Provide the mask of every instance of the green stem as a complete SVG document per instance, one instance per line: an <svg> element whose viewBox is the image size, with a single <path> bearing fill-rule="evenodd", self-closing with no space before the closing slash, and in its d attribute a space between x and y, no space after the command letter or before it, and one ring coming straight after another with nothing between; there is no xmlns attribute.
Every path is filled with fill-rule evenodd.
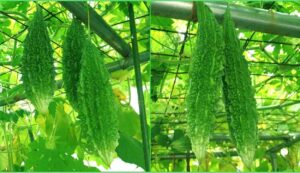
<svg viewBox="0 0 300 173"><path fill-rule="evenodd" d="M8 172L12 172L13 170L13 161L11 155L10 151L11 152L9 144L7 137L7 133L5 124L1 124L1 126L4 132L4 138L7 152L8 160Z"/></svg>
<svg viewBox="0 0 300 173"><path fill-rule="evenodd" d="M128 89L128 97L129 95L128 103L130 106L131 100L131 91L130 78L127 79Z"/></svg>

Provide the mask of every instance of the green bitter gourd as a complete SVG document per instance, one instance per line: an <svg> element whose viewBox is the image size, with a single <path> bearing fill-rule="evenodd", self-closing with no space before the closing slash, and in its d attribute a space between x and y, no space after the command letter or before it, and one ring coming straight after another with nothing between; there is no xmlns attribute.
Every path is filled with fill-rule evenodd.
<svg viewBox="0 0 300 173"><path fill-rule="evenodd" d="M187 109L188 113L187 118L187 132L192 144L192 149L195 154L198 161L202 160L204 158L211 133L213 129L214 121L214 117L216 113L215 105L220 99L221 90L220 86L223 67L223 48L223 39L222 30L216 20L215 17L208 7L202 2L197 2L198 31L196 45L191 62L189 72L189 87L187 97Z"/></svg>
<svg viewBox="0 0 300 173"><path fill-rule="evenodd" d="M118 131L118 121L117 116L119 110L116 101L109 79L109 74L104 63L104 57L94 45L90 41L86 41L83 51L81 62L80 80L78 88L79 118L80 117L82 126L81 127L82 133L86 138L86 148L92 153L97 153L106 165L110 165L118 143L119 136Z"/></svg>
<svg viewBox="0 0 300 173"><path fill-rule="evenodd" d="M66 96L68 99L73 108L77 110L78 106L77 97L78 84L79 80L81 64L80 65L82 54L82 53L85 41L85 33L84 28L81 24L81 23L78 19L74 18L67 32L66 38L63 45L63 56L62 60L63 70L63 75L64 87L66 92Z"/></svg>
<svg viewBox="0 0 300 173"><path fill-rule="evenodd" d="M234 23L230 15L229 6L226 12L224 20L224 25L225 57L225 62L224 69L225 73L223 85L223 89L225 101L225 108L227 113L227 117L230 133L233 141L242 160L247 167L250 169L254 158L256 147L258 139L257 134L257 117L256 102L254 96L255 92L251 85L251 80L247 62L244 58L241 51L240 44L239 40L235 31Z"/></svg>
<svg viewBox="0 0 300 173"><path fill-rule="evenodd" d="M54 66L53 51L50 42L50 40L45 22L44 23L42 11L38 6L37 11L34 16L28 29L28 33L24 42L24 48L21 67L22 79L25 91L27 97L35 107L39 113L44 114L48 114L48 107L50 103L54 93L55 87L55 71Z"/></svg>

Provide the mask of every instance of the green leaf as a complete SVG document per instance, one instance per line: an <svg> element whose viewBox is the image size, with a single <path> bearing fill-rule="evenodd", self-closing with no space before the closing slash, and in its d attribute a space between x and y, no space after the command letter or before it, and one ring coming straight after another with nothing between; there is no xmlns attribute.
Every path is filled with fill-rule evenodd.
<svg viewBox="0 0 300 173"><path fill-rule="evenodd" d="M163 134L160 134L158 135L154 138L157 143L162 146L167 147L169 146L171 141L169 137L167 135Z"/></svg>
<svg viewBox="0 0 300 173"><path fill-rule="evenodd" d="M145 68L143 70L142 75L143 73L142 78L143 82L145 82L145 83L150 81L151 72L150 67L150 63L146 64Z"/></svg>
<svg viewBox="0 0 300 173"><path fill-rule="evenodd" d="M49 111L51 115L52 113L52 117L55 117L50 128L50 133L52 137L48 139L47 143L53 145L57 148L64 148L66 152L72 153L75 149L77 145L77 140L74 125L71 119L64 109L64 100L62 100L58 98L56 98L51 104L50 102Z"/></svg>
<svg viewBox="0 0 300 173"><path fill-rule="evenodd" d="M286 171L284 170L288 169L288 163L284 157L280 156L277 155L277 171L281 172L279 171Z"/></svg>
<svg viewBox="0 0 300 173"><path fill-rule="evenodd" d="M237 171L233 164L230 164L230 162L226 160L227 161L220 162L219 165L219 170L217 171L224 172L236 172Z"/></svg>
<svg viewBox="0 0 300 173"><path fill-rule="evenodd" d="M8 113L1 111L0 112L0 121L5 122L12 122L17 123L17 122L19 118L19 117L23 117L25 115L29 115L30 113L28 111L20 109L21 110L18 110L14 112Z"/></svg>
<svg viewBox="0 0 300 173"><path fill-rule="evenodd" d="M160 126L156 124L157 125L153 125L151 129L151 137L152 139L157 135L161 133L161 127Z"/></svg>
<svg viewBox="0 0 300 173"><path fill-rule="evenodd" d="M5 26L9 26L11 24L10 20L3 20L5 21L1 21L1 27Z"/></svg>
<svg viewBox="0 0 300 173"><path fill-rule="evenodd" d="M255 158L260 159L262 159L265 155L265 149L263 148L259 148L256 150L255 157Z"/></svg>
<svg viewBox="0 0 300 173"><path fill-rule="evenodd" d="M264 160L260 162L259 165L255 170L255 171L260 172L266 172L270 171L269 168L269 162L266 160Z"/></svg>
<svg viewBox="0 0 300 173"><path fill-rule="evenodd" d="M65 102L65 100L60 98L53 98L51 102L50 101L49 106L48 110L49 108L49 113L54 117L56 113L57 109L58 106L62 106ZM62 110L60 109L60 111L64 111Z"/></svg>
<svg viewBox="0 0 300 173"><path fill-rule="evenodd" d="M173 170L171 171L176 172L185 172L185 168L186 166L185 161L181 160L177 160L175 164L175 160L174 163Z"/></svg>
<svg viewBox="0 0 300 173"><path fill-rule="evenodd" d="M142 143L135 139L131 137L126 134L122 133L120 133L119 145L118 146L116 149L116 151L118 155L122 160L126 162L135 164L144 169L145 169L144 155Z"/></svg>
<svg viewBox="0 0 300 173"><path fill-rule="evenodd" d="M12 62L12 66L14 66L14 67L20 64L22 57L21 55L15 55L17 56L13 57Z"/></svg>
<svg viewBox="0 0 300 173"><path fill-rule="evenodd" d="M138 114L135 112L131 106L121 106L121 114L120 112L118 119L119 117L119 130L123 133L129 136L140 136L140 123Z"/></svg>
<svg viewBox="0 0 300 173"><path fill-rule="evenodd" d="M0 38L0 43L2 43L4 41L3 36L1 33Z"/></svg>
<svg viewBox="0 0 300 173"><path fill-rule="evenodd" d="M7 168L9 167L8 161L8 157L6 152L0 152L0 171L4 171L8 169Z"/></svg>
<svg viewBox="0 0 300 173"><path fill-rule="evenodd" d="M13 8L17 6L20 2L2 2L1 6L2 4L2 10L5 10Z"/></svg>
<svg viewBox="0 0 300 173"><path fill-rule="evenodd" d="M23 2L25 1L21 2L18 6L18 12L22 12L26 14L27 10L29 7L29 1L25 2L27 1Z"/></svg>
<svg viewBox="0 0 300 173"><path fill-rule="evenodd" d="M163 17L152 17L151 20L151 27L160 28L165 28L163 29L169 28L169 29L171 28L173 23L174 23L172 19Z"/></svg>
<svg viewBox="0 0 300 173"><path fill-rule="evenodd" d="M6 33L6 35L12 35L12 30L10 28L6 27L5 28L1 28L1 31ZM7 25L11 24L9 23L11 22L7 23ZM3 26L4 26L4 25L3 24ZM0 27L1 27L1 26L0 25Z"/></svg>
<svg viewBox="0 0 300 173"><path fill-rule="evenodd" d="M59 171L57 172L66 171L75 171L80 172L78 171L90 172L99 171L98 169L89 167L86 167L81 159L74 159L71 155L71 153L66 152L63 148L59 148L55 150L48 149L45 147L46 141L42 138L38 139L34 142L30 144L30 147L31 151L26 155L27 160L25 160L25 171L38 171L42 172L49 171Z"/></svg>
<svg viewBox="0 0 300 173"><path fill-rule="evenodd" d="M177 129L174 131L174 135L173 140L176 140L181 138L185 136L185 132L181 129Z"/></svg>
<svg viewBox="0 0 300 173"><path fill-rule="evenodd" d="M185 152L191 150L191 144L189 138L186 136L184 136L180 138L173 141L170 145L173 151L174 149L177 152Z"/></svg>

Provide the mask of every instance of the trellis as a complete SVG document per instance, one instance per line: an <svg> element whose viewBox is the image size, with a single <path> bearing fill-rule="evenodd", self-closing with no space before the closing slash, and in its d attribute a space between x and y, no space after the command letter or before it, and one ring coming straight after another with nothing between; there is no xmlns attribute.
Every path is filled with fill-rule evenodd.
<svg viewBox="0 0 300 173"><path fill-rule="evenodd" d="M173 82L170 80L170 86L171 90L167 90L161 89L161 96L158 97L156 102L166 104L164 111L157 112L154 106L151 111L151 119L152 127L157 125L166 127L167 132L163 132L170 136L169 130L173 130L180 127L185 127L186 121L185 119L186 111L168 111L169 103L176 99L181 101L173 104L178 107L184 107L182 104L185 98L185 92L180 92L180 95L174 95L173 91L176 87L178 76L188 75L188 71L179 70L181 66L188 66L190 57L184 54L184 49L186 42L196 35L190 28L190 21L196 21L197 16L195 12L194 3L190 2L178 2L167 1L163 2L152 2L152 15L154 16L177 19L186 20L186 31L177 31L160 27L160 28L151 26L151 32L156 33L161 32L167 34L181 35L184 37L182 42L177 44L181 45L180 51L175 53L167 53L160 51L151 50L151 63L165 63L168 67L162 70L152 69L154 72L164 74L164 78L170 75L175 76ZM264 40L257 40L252 38L256 32L262 32L300 38L300 21L298 17L251 7L247 7L231 4L232 14L238 28L254 31L249 38L241 38L244 50L247 50L250 43L280 44L281 45L293 46L295 53L287 58L290 60L295 54L299 52L299 44L284 42ZM299 130L297 132L285 135L268 135L260 134L260 141L280 141L282 142L270 148L265 152L270 156L273 171L277 171L276 153L283 148L291 146L300 141ZM186 160L186 170L190 172L190 159L196 157L189 150L184 153L172 152L162 149L162 151L153 151L152 160L175 160L179 159ZM300 100L284 98L283 99L269 98L263 98L257 97L256 100L274 100L283 101L280 104L260 107L257 108L261 112L266 110L279 109L289 106L299 104ZM223 15L228 3L216 2L206 2L219 21L222 21ZM293 64L285 62L261 61L248 61L250 65L276 65L292 67L299 67L300 64ZM294 75L283 75L277 74L271 75L262 73L262 74L251 73L252 76L265 76L269 77L262 83L266 83L273 78L279 78L298 79L300 76ZM230 142L229 134L215 133L212 137L211 141L225 141ZM226 152L213 152L212 154L217 157L237 156L236 150ZM221 112L217 114L217 123L226 124L225 112ZM158 147L156 143L152 143L152 147ZM218 122L222 116L224 121ZM296 115L290 117L292 121ZM165 45L162 41L159 45ZM287 123L285 120L280 123ZM165 83L159 87L164 87ZM163 58L170 57L166 59Z"/></svg>
<svg viewBox="0 0 300 173"><path fill-rule="evenodd" d="M125 69L134 66L137 86L137 91L139 98L139 105L142 136L143 144L145 167L146 171L150 171L150 158L149 153L150 147L148 137L146 115L143 93L143 84L142 82L140 65L150 60L150 52L146 51L139 53L138 46L138 41L148 40L148 37L137 40L136 24L134 20L149 17L149 14L135 17L132 2L123 2L129 5L128 6L129 20L122 21L109 25L95 10L95 9L85 2L70 2L60 1L61 5L67 8L63 9L57 13L53 13L44 7L42 3L34 2L44 10L47 14L44 19L45 21L55 18L58 22L64 23L57 15L63 13L67 10L71 12L75 16L84 23L90 27L91 31L95 33L108 44L99 47L99 51L100 51L109 57L114 60L107 64L108 71L112 72ZM10 105L26 98L21 84L20 84L10 89L8 87L5 92L0 94L0 107ZM24 42L19 37L27 30L28 26L17 18L4 11L0 11L1 14L25 27L13 36L1 30L0 33L9 38L0 43L2 45L11 40L14 40L15 44ZM121 24L126 23L130 23L130 35L131 41L128 43L116 33L112 27ZM0 62L1 67L8 69L9 71L0 74L0 76L11 72L15 72L19 73L18 68L20 67L14 68L5 67L12 65L12 62ZM107 54L112 50L117 51L124 59L116 60ZM101 50L102 48L108 45L114 48L105 52ZM62 47L60 44L52 40L50 41L57 47L53 49L55 50ZM61 80L57 81L57 89L62 88L63 83ZM149 11L148 3L143 2L146 7ZM57 59L56 62L62 64ZM10 91L15 93L11 95ZM130 45L130 44L132 44L132 49ZM28 134L32 137L32 134Z"/></svg>

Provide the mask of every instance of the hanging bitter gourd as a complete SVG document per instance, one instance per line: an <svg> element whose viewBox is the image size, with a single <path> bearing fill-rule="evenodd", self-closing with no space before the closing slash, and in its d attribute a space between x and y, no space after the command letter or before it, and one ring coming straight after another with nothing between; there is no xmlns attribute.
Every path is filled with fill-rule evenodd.
<svg viewBox="0 0 300 173"><path fill-rule="evenodd" d="M192 149L199 161L204 158L211 133L213 129L214 121L214 117L216 113L216 104L220 98L221 90L220 86L223 67L223 39L222 30L216 20L215 17L208 7L202 2L197 2L198 32L197 34L196 47L193 54L189 70L189 86L186 103L187 101L187 132L192 144Z"/></svg>
<svg viewBox="0 0 300 173"><path fill-rule="evenodd" d="M225 101L225 108L227 113L227 117L230 133L233 141L242 160L247 167L251 168L255 153L258 138L257 135L257 117L256 102L254 96L255 92L251 85L251 80L247 62L244 58L241 51L240 44L239 40L235 31L234 23L230 15L229 6L225 14L224 22L224 26L225 58L225 62L224 69L225 73L223 85L223 89Z"/></svg>
<svg viewBox="0 0 300 173"><path fill-rule="evenodd" d="M165 63L151 63L151 76L150 89L150 93L152 101L155 102L159 99L158 98L160 91L161 85L162 85L165 78L165 74L167 74L163 71L166 71L167 67Z"/></svg>
<svg viewBox="0 0 300 173"><path fill-rule="evenodd" d="M85 33L84 28L81 24L81 23L78 19L74 18L67 32L66 39L64 40L63 49L63 56L62 60L63 70L63 75L64 87L66 92L66 96L68 99L73 108L77 110L78 106L77 99L77 94L80 71L81 65L80 65L82 53L85 41Z"/></svg>
<svg viewBox="0 0 300 173"><path fill-rule="evenodd" d="M37 11L34 16L33 20L32 20L28 29L28 33L24 42L24 48L21 67L22 79L25 91L27 97L35 107L39 113L44 114L48 114L48 107L50 103L54 93L55 87L55 71L54 66L53 51L50 43L50 39L48 34L46 25L43 18L42 10L37 5Z"/></svg>
<svg viewBox="0 0 300 173"><path fill-rule="evenodd" d="M86 137L85 145L88 152L97 153L104 163L108 165L111 163L116 148L118 144L119 135L118 132L118 122L117 115L119 111L118 106L115 101L116 101L109 79L109 74L104 63L104 57L94 45L90 41L86 41L83 51L81 62L80 79L78 89L78 95L79 117L81 121L81 125L82 136Z"/></svg>

